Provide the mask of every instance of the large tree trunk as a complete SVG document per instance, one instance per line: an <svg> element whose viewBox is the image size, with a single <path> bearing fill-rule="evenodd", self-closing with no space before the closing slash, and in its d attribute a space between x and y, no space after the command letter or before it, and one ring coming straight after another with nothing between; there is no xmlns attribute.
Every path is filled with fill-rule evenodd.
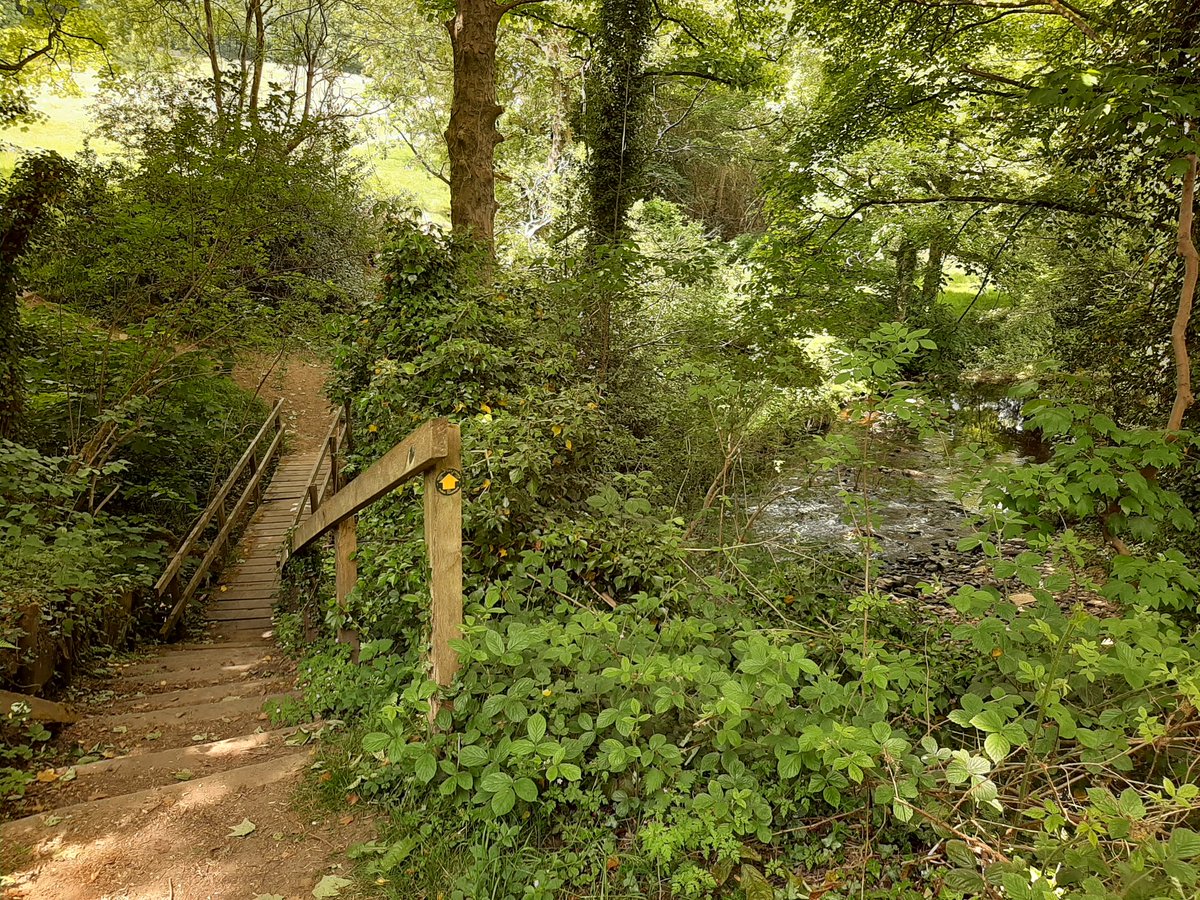
<svg viewBox="0 0 1200 900"><path fill-rule="evenodd" d="M941 291L943 274L943 269L946 252L944 236L938 234L931 240L928 252L928 256L922 281L921 300L924 312L932 308Z"/></svg>
<svg viewBox="0 0 1200 900"><path fill-rule="evenodd" d="M1200 256L1194 241L1194 211L1197 174L1197 156L1192 153L1184 180L1178 228L1177 251L1184 262L1184 278L1176 315L1171 332L1171 340L1175 364L1176 380L1175 398L1167 425L1168 432L1178 431L1182 427L1183 417L1194 401L1191 380L1191 366L1188 345L1188 331L1197 284L1200 273Z"/></svg>
<svg viewBox="0 0 1200 900"><path fill-rule="evenodd" d="M895 292L896 306L896 313L898 321L906 321L915 285L914 281L917 267L917 248L915 243L906 236L902 239L896 255L896 288Z"/></svg>
<svg viewBox="0 0 1200 900"><path fill-rule="evenodd" d="M495 126L502 109L497 100L496 76L497 28L505 9L488 0L456 0L456 15L446 23L452 45L454 73L453 95L449 125L445 133L450 165L451 224L455 232L471 236L490 252L494 250L494 221L496 211L494 157L495 148L503 139Z"/></svg>

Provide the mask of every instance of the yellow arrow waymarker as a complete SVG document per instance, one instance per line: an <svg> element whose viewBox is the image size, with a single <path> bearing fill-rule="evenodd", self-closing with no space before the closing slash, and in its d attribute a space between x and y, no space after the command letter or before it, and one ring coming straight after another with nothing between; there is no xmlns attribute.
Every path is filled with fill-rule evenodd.
<svg viewBox="0 0 1200 900"><path fill-rule="evenodd" d="M452 495L460 490L462 481L462 477L459 471L451 469L440 473L436 479L436 483L439 493L446 495Z"/></svg>

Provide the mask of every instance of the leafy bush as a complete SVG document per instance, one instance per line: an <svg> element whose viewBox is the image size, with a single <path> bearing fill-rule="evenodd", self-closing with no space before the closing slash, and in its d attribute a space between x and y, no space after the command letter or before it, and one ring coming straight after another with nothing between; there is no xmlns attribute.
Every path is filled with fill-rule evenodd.
<svg viewBox="0 0 1200 900"><path fill-rule="evenodd" d="M254 120L225 116L219 125L209 104L195 91L154 84L117 93L101 111L104 132L128 150L131 164L81 158L79 181L64 204L62 219L25 266L27 281L41 296L121 322L139 322L151 316L169 322L178 333L232 344L254 330L277 335L280 324L302 322L363 294L369 285L368 260L372 234L358 166L348 158L348 137L333 126L320 131L287 125L286 97L272 93Z"/></svg>
<svg viewBox="0 0 1200 900"><path fill-rule="evenodd" d="M119 617L122 596L152 585L163 560L164 544L153 537L154 529L96 509L89 511L81 501L101 490L129 467L122 461L96 468L85 466L68 457L44 457L38 451L5 441L0 442L0 599L0 647L15 651L31 616L38 620L38 638L56 643L68 657L72 648L107 642L100 637Z"/></svg>
<svg viewBox="0 0 1200 900"><path fill-rule="evenodd" d="M726 550L722 576L693 559L653 473L622 471L620 452L632 439L613 430L604 397L575 375L535 290L509 282L494 296L474 291L438 236L407 227L387 262L387 291L349 329L339 388L355 403L364 464L433 413L454 416L464 429L466 600L459 679L442 697L426 672L427 607L418 515L406 490L361 517L359 580L348 613L365 640L363 669L343 675L344 649L320 650L306 663L313 708L365 714L361 758L346 763L345 783L397 810L399 840L356 850L405 897L424 890L455 896L542 897L613 890L636 896L797 896L851 864L886 897L984 895L1019 899L1186 896L1197 888L1200 839L1189 827L1200 805L1192 764L1200 683L1200 650L1190 628L1164 611L1189 607L1196 580L1180 554L1147 552L1108 567L1089 530L1105 498L1174 529L1187 526L1178 495L1134 478L1140 466L1183 465L1191 437L1172 443L1117 429L1079 409L1036 405L1028 411L1059 443L1048 465L990 468L973 491L985 498L978 535L963 544L982 551L992 586L961 588L950 619L875 592L794 582L796 572L741 550ZM865 411L823 449L849 466L871 466L855 430L936 426L940 407L903 379L932 348L926 333L895 324L871 333L845 358L846 396ZM880 859L853 862L852 842L890 849L940 848L922 872ZM1082 604L1105 595L1120 605L1103 617ZM412 856L442 860L440 872L404 864ZM341 627L344 615L330 602L326 622Z"/></svg>

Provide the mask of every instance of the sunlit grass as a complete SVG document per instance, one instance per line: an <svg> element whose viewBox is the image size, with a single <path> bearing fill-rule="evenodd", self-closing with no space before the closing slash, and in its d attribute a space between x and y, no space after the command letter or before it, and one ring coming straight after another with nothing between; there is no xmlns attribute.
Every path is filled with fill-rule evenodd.
<svg viewBox="0 0 1200 900"><path fill-rule="evenodd" d="M939 298L939 302L949 307L956 316L961 315L969 307L979 313L1012 305L1012 299L989 285L976 301L982 279L955 266L951 271Z"/></svg>
<svg viewBox="0 0 1200 900"><path fill-rule="evenodd" d="M9 176L21 154L33 150L51 150L70 157L82 150L86 142L101 156L116 152L117 146L103 138L91 137L96 124L90 110L90 81L80 78L84 93L71 95L42 92L36 97L35 107L42 116L37 120L20 126L0 130L0 176ZM382 149L377 142L369 146L364 143L355 148L355 153L368 162L371 170L367 179L367 188L379 197L399 197L414 203L436 220L447 221L449 216L449 195L447 186L420 167L406 146L395 146Z"/></svg>

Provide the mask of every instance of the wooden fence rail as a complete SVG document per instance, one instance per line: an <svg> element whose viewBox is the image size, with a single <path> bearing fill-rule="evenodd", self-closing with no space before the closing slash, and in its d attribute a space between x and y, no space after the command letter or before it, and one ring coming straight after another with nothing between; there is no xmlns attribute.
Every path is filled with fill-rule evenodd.
<svg viewBox="0 0 1200 900"><path fill-rule="evenodd" d="M449 685L458 670L458 658L448 643L460 635L462 616L462 498L461 443L459 427L442 418L426 422L348 484L343 482L341 449L350 438L344 412L338 412L331 423L325 446L313 470L306 493L297 511L296 524L281 554L282 564L311 545L323 535L336 528L335 539L337 601L343 605L356 580L356 514L418 474L424 474L424 526L431 571L431 663L433 680L441 686ZM329 475L320 480L319 469L327 452L330 458ZM303 519L304 505L309 505L311 514Z"/></svg>
<svg viewBox="0 0 1200 900"><path fill-rule="evenodd" d="M195 594L208 576L213 565L227 545L243 514L254 509L261 500L261 482L281 447L284 433L281 418L282 398L274 407L216 494L198 518L155 585L156 594L161 598L168 597L173 601L173 607L160 631L163 637L168 637L178 624ZM194 555L206 531L215 520L218 530L217 535L208 546L197 568L185 584L182 573L186 561ZM235 487L248 470L250 475L230 510L227 505ZM265 443L265 451L258 453Z"/></svg>

